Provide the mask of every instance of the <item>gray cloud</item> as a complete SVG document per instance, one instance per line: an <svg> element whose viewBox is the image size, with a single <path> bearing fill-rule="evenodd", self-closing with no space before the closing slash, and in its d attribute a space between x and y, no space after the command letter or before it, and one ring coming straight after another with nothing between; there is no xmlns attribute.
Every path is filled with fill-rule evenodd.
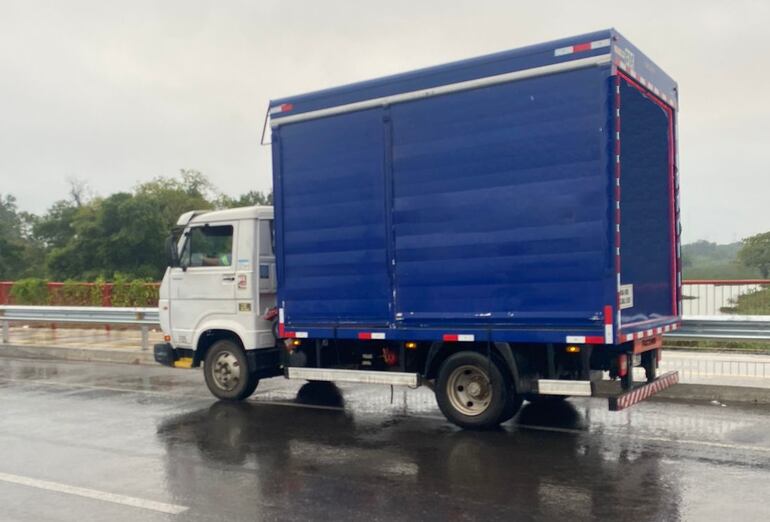
<svg viewBox="0 0 770 522"><path fill-rule="evenodd" d="M198 168L227 194L270 188L270 149L258 145L264 111L269 99L613 26L619 29L679 82L681 97L680 127L683 223L686 241L700 238L729 241L770 229L770 214L767 210L770 98L766 94L769 74L765 69L770 48L764 31L770 21L770 5L765 1L695 2L648 1L538 2L357 1L249 1L17 2L0 0L0 192L16 194L23 209L40 212L65 193L67 176L85 178L98 194L124 190L157 175L174 175L179 168Z"/></svg>

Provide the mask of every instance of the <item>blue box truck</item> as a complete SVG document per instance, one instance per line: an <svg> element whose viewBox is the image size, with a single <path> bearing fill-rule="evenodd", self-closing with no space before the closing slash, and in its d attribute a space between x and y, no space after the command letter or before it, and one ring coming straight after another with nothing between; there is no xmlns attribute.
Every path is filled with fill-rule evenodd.
<svg viewBox="0 0 770 522"><path fill-rule="evenodd" d="M275 206L268 217L246 216L265 223L267 262L248 259L244 273L262 281L275 277L272 293L256 292L248 310L277 309L261 320L275 319L275 343L220 338L220 334L190 333L197 340L188 348L167 344L158 360L190 359L192 367L203 362L209 388L221 398L243 398L259 378L280 374L289 378L408 385L432 383L439 407L449 420L467 429L493 426L512 418L523 401L593 395L603 374L620 381L620 391L609 399L611 409L623 409L677 382L677 374L656 375L663 334L680 325L681 273L677 159L677 84L616 30L607 30L311 93L273 100L270 105ZM223 353L242 358L244 388L228 394L216 388L216 371ZM191 225L223 221L213 212L180 219L181 234L174 244L182 253ZM646 383L634 383L633 366L645 367ZM229 351L211 351L230 342Z"/></svg>

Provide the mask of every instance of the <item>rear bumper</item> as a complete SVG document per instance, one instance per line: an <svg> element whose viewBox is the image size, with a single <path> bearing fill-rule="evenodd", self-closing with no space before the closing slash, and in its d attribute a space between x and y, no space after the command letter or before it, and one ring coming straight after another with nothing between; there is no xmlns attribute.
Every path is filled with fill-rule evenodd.
<svg viewBox="0 0 770 522"><path fill-rule="evenodd" d="M609 397L609 409L612 411L619 411L629 407L637 403L647 399L663 390L672 386L679 382L679 376L678 372L675 371L664 374L653 381L633 388L619 395Z"/></svg>

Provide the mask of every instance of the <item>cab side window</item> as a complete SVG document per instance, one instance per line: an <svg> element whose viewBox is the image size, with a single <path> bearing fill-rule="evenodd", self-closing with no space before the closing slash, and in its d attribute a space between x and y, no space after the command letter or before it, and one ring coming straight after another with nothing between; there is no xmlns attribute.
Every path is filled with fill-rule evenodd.
<svg viewBox="0 0 770 522"><path fill-rule="evenodd" d="M189 230L187 239L182 258L182 263L189 267L217 267L232 266L233 250L233 228L230 224L222 226L208 226L194 227Z"/></svg>
<svg viewBox="0 0 770 522"><path fill-rule="evenodd" d="M268 220L261 219L259 222L259 252L260 256L270 256L274 255L274 236L273 221L272 219Z"/></svg>

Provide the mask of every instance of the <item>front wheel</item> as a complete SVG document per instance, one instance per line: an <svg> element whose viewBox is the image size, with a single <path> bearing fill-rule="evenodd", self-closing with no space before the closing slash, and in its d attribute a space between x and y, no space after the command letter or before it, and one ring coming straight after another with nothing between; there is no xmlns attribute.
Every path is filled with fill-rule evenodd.
<svg viewBox="0 0 770 522"><path fill-rule="evenodd" d="M471 429L487 429L497 426L512 407L509 397L509 386L500 367L494 358L490 359L476 352L459 352L448 357L441 366L435 388L436 399L439 407L448 420L461 427Z"/></svg>
<svg viewBox="0 0 770 522"><path fill-rule="evenodd" d="M214 343L207 352L203 368L206 384L213 395L222 400L240 401L250 396L257 387L259 380L254 373L249 372L247 359L244 350L237 344L229 340L221 340Z"/></svg>

